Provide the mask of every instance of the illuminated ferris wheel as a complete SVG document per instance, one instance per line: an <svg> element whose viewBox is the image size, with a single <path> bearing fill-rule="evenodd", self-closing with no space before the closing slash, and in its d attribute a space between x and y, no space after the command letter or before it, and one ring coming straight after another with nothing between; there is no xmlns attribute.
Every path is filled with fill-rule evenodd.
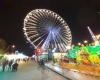
<svg viewBox="0 0 100 80"><path fill-rule="evenodd" d="M45 9L36 9L34 10L27 14L27 15L24 20L24 29L23 27L24 33L27 39L34 47L35 48L49 49L53 49L55 48L59 49L60 52L64 52L68 49L65 48L70 45L71 45L72 38L70 29L67 24L59 15L52 11Z"/></svg>

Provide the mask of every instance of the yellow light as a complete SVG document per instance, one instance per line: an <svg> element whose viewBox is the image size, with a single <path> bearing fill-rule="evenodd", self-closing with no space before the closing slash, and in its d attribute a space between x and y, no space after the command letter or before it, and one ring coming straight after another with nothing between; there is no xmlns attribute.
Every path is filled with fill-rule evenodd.
<svg viewBox="0 0 100 80"><path fill-rule="evenodd" d="M95 36L98 38L96 39L100 39L100 34Z"/></svg>
<svg viewBox="0 0 100 80"><path fill-rule="evenodd" d="M86 41L85 39L84 43L88 43L87 39Z"/></svg>
<svg viewBox="0 0 100 80"><path fill-rule="evenodd" d="M78 43L79 47L81 44L82 43Z"/></svg>
<svg viewBox="0 0 100 80"><path fill-rule="evenodd" d="M12 45L13 48L15 48L15 45Z"/></svg>

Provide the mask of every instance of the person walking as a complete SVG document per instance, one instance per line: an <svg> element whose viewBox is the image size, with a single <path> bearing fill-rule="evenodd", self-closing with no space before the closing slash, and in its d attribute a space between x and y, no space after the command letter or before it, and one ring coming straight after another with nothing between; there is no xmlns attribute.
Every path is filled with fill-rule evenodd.
<svg viewBox="0 0 100 80"><path fill-rule="evenodd" d="M10 60L8 64L9 68L7 69L12 70L13 59L12 61L11 59L11 62Z"/></svg>
<svg viewBox="0 0 100 80"><path fill-rule="evenodd" d="M43 58L40 62L40 63L42 70L45 70L45 64Z"/></svg>
<svg viewBox="0 0 100 80"><path fill-rule="evenodd" d="M2 68L4 73L6 67L8 63L7 59L6 61L5 59L2 63Z"/></svg>
<svg viewBox="0 0 100 80"><path fill-rule="evenodd" d="M16 60L15 62L12 66L12 71L17 71L18 67L18 64Z"/></svg>

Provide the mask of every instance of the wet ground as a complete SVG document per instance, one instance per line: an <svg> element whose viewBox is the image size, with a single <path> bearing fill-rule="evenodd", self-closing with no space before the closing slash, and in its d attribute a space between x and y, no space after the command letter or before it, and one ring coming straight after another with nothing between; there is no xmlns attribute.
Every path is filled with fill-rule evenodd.
<svg viewBox="0 0 100 80"><path fill-rule="evenodd" d="M0 80L69 80L60 75L46 68L45 70L44 70L38 66L39 65L34 62L29 62L31 63L20 64L17 72L13 72L11 71L5 70L5 72L0 71Z"/></svg>

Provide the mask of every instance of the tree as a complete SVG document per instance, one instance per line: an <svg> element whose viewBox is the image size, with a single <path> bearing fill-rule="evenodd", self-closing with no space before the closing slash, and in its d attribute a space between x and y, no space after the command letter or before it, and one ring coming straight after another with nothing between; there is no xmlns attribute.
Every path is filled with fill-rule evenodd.
<svg viewBox="0 0 100 80"><path fill-rule="evenodd" d="M4 54L6 50L6 41L5 40L0 38L0 54Z"/></svg>

